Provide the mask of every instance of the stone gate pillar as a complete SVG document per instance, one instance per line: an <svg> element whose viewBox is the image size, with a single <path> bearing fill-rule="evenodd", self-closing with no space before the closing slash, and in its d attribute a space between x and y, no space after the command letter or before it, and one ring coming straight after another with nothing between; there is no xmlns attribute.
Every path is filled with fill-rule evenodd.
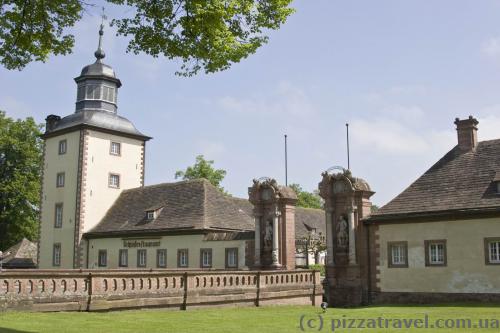
<svg viewBox="0 0 500 333"><path fill-rule="evenodd" d="M360 178L353 177L350 171L342 168L334 168L333 172L327 171L322 174L323 179L319 184L320 195L325 201L326 229L327 254L326 271L328 303L333 306L357 306L367 303L368 295L368 249L366 245L367 231L361 220L369 216L371 209L371 203L369 199L374 193L370 188L367 182Z"/></svg>
<svg viewBox="0 0 500 333"><path fill-rule="evenodd" d="M253 186L248 188L249 200L254 206L253 210L255 225L255 252L254 265L256 269L295 269L295 207L297 199L295 192L291 188L278 185L276 180L268 178L262 178L254 181Z"/></svg>

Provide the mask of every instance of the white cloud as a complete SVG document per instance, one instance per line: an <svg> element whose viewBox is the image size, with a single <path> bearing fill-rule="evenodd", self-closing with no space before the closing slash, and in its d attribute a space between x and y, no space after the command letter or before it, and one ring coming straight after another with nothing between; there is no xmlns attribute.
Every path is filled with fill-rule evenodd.
<svg viewBox="0 0 500 333"><path fill-rule="evenodd" d="M225 145L219 142L210 141L206 140L201 141L197 142L197 147L199 152L207 158L210 159L218 157L222 155L226 152L226 148Z"/></svg>
<svg viewBox="0 0 500 333"><path fill-rule="evenodd" d="M497 114L500 114L500 104L496 108L497 115L493 114L490 114L484 117L479 117L478 119L479 123L478 128L478 137L480 141L486 140L499 139L500 137L500 116Z"/></svg>
<svg viewBox="0 0 500 333"><path fill-rule="evenodd" d="M495 58L500 57L500 38L496 37L493 37L483 42L482 46L481 47L481 52L485 55L489 57Z"/></svg>
<svg viewBox="0 0 500 333"><path fill-rule="evenodd" d="M246 97L242 98L227 96L220 98L216 103L223 109L228 111L249 114L261 114L300 117L302 118L311 116L315 111L309 98L303 90L286 81L281 81L274 90L268 93L261 93L252 97Z"/></svg>
<svg viewBox="0 0 500 333"><path fill-rule="evenodd" d="M455 140L453 131L444 131L426 130L423 127L415 128L401 122L393 120L389 118L380 118L375 120L356 119L351 124L351 129L353 143L368 150L391 155L425 155L435 151L442 151L453 147Z"/></svg>
<svg viewBox="0 0 500 333"><path fill-rule="evenodd" d="M0 99L0 109L6 112L7 116L15 119L20 118L32 117L36 117L36 113L26 104L10 96L2 96ZM40 121L40 118L35 120Z"/></svg>

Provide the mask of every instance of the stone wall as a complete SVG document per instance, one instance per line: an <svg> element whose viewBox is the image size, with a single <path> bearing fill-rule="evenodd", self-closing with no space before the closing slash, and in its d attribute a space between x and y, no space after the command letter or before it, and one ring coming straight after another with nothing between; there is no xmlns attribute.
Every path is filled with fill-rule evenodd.
<svg viewBox="0 0 500 333"><path fill-rule="evenodd" d="M29 270L13 271L0 272L0 312L13 310L30 311L100 311L149 307L168 307L182 309L201 306L234 304L256 306L271 304L302 304L319 305L322 298L322 291L319 272L310 270L284 271L190 271L156 270L145 271L133 270Z"/></svg>

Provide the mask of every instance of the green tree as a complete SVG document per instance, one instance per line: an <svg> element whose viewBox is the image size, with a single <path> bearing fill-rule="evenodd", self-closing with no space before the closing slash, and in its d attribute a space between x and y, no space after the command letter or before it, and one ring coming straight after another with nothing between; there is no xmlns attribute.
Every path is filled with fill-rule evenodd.
<svg viewBox="0 0 500 333"><path fill-rule="evenodd" d="M119 35L130 37L127 51L137 54L143 52L154 57L164 56L170 59L178 59L183 62L177 75L191 76L203 69L206 74L224 70L252 54L269 39L265 32L278 29L294 11L289 6L292 0L166 0L159 1L143 0L104 0L109 3L126 7L119 11L125 13L135 13L131 16L114 18L111 23L117 26ZM85 0L53 0L47 1L5 0L0 2L0 62L8 69L21 69L33 61L46 61L50 54L58 55L70 53L74 45L74 36L66 31L81 19L83 13L92 3Z"/></svg>
<svg viewBox="0 0 500 333"><path fill-rule="evenodd" d="M378 206L374 204L372 204L371 209L371 213L375 213L380 209L379 206Z"/></svg>
<svg viewBox="0 0 500 333"><path fill-rule="evenodd" d="M311 193L311 192L304 191L300 185L298 184L292 184L288 186L291 187L296 193L298 198L297 205L298 207L311 208L321 209L323 206L322 200L318 193L316 192Z"/></svg>
<svg viewBox="0 0 500 333"><path fill-rule="evenodd" d="M33 119L17 120L7 117L5 112L0 111L0 242L0 249L5 249L20 241L24 237L30 240L36 240L38 227L40 191L40 177L42 154L42 142L40 136L41 125L37 125Z"/></svg>
<svg viewBox="0 0 500 333"><path fill-rule="evenodd" d="M175 179L182 177L182 179L187 180L199 179L203 178L209 181L213 185L225 193L224 188L220 185L224 178L227 172L222 169L216 169L213 167L214 161L212 160L206 160L203 155L198 155L196 158L196 163L192 166L187 167L185 171L178 170L175 174Z"/></svg>

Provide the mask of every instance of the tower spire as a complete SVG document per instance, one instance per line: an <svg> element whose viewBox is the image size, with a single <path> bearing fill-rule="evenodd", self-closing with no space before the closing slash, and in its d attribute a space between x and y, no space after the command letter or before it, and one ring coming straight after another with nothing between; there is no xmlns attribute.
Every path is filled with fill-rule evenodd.
<svg viewBox="0 0 500 333"><path fill-rule="evenodd" d="M102 19L99 32L99 38L98 47L94 54L97 60L95 61L99 62L105 57L105 53L103 49L102 48L102 39L104 32L104 20L108 18L106 16L104 13L104 7L102 7L102 13L101 17Z"/></svg>

